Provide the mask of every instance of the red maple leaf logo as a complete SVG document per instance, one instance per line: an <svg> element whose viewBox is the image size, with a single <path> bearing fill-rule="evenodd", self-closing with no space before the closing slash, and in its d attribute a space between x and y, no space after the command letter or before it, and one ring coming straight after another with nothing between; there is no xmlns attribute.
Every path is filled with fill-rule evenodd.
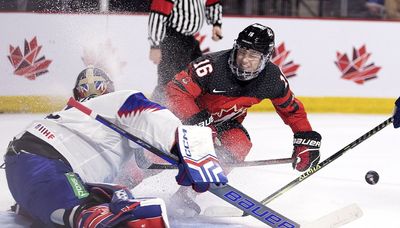
<svg viewBox="0 0 400 228"><path fill-rule="evenodd" d="M194 33L194 37L199 43L199 45L200 47L206 37L206 35L201 35L200 33L196 33L195 35ZM204 54L210 51L210 49L211 48L207 47L203 49L201 49L201 50L203 54Z"/></svg>
<svg viewBox="0 0 400 228"><path fill-rule="evenodd" d="M39 76L49 71L47 69L52 61L50 60L46 60L44 55L38 59L38 55L42 47L38 45L36 37L34 37L29 43L26 39L25 42L24 49L24 53L21 52L20 47L14 47L10 45L10 54L11 55L7 56L11 63L14 69L14 74L19 76L23 76L30 80L35 80Z"/></svg>
<svg viewBox="0 0 400 228"><path fill-rule="evenodd" d="M91 65L102 69L106 71L112 79L119 75L123 74L123 70L127 63L126 61L121 60L118 50L112 43L112 42L109 38L103 42L96 43L94 42L89 45L85 45L83 49L83 54L81 58L85 66Z"/></svg>
<svg viewBox="0 0 400 228"><path fill-rule="evenodd" d="M291 51L286 50L285 45L283 42L277 47L276 46L272 56L272 60L271 61L281 69L283 74L287 77L287 78L296 76L297 71L300 66L299 64L295 64L292 60L286 63L285 62L290 52Z"/></svg>
<svg viewBox="0 0 400 228"><path fill-rule="evenodd" d="M363 84L365 81L377 78L377 74L382 67L375 66L373 63L366 65L367 61L371 55L370 53L367 53L365 44L358 49L353 47L353 57L351 62L346 54L342 54L338 51L336 55L337 59L335 62L336 65L342 73L341 78L353 81L358 84Z"/></svg>

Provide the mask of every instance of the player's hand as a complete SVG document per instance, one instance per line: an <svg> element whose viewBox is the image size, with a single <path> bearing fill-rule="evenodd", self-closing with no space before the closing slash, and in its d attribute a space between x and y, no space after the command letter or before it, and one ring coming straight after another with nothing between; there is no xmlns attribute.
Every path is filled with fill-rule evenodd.
<svg viewBox="0 0 400 228"><path fill-rule="evenodd" d="M162 57L161 53L161 49L157 48L151 48L150 51L149 55L149 59L155 64L158 65L160 62Z"/></svg>
<svg viewBox="0 0 400 228"><path fill-rule="evenodd" d="M214 120L211 114L206 110L203 110L195 114L183 121L182 120L183 124L188 125L194 125L206 127L213 123Z"/></svg>
<svg viewBox="0 0 400 228"><path fill-rule="evenodd" d="M318 132L314 131L309 131L307 132L298 132L294 134L294 138L293 145L294 147L292 157L294 159L292 164L293 168L301 172L308 170L308 169L317 165L320 159L320 154L319 150L321 142L321 136Z"/></svg>
<svg viewBox="0 0 400 228"><path fill-rule="evenodd" d="M212 40L214 41L218 41L223 38L222 34L222 30L221 27L216 25L217 26L213 26L212 33Z"/></svg>
<svg viewBox="0 0 400 228"><path fill-rule="evenodd" d="M400 97L396 100L395 104L395 108L393 117L394 119L394 120L393 124L394 128L399 128L400 126Z"/></svg>

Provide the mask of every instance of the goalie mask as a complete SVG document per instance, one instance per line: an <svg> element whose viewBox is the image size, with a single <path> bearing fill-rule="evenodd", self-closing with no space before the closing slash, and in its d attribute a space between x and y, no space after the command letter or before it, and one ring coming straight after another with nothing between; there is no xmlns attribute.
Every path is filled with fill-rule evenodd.
<svg viewBox="0 0 400 228"><path fill-rule="evenodd" d="M81 72L80 72L77 78L73 91L74 99L78 100L92 96L96 96L106 94L114 91L114 86L112 82L104 71L98 68L92 67L94 66L90 66Z"/></svg>
<svg viewBox="0 0 400 228"><path fill-rule="evenodd" d="M243 31L239 33L238 37L235 41L228 62L231 69L238 79L242 81L247 81L257 77L260 72L264 69L266 64L270 59L274 49L274 34L271 28L264 26L260 24L256 23L246 27Z"/></svg>

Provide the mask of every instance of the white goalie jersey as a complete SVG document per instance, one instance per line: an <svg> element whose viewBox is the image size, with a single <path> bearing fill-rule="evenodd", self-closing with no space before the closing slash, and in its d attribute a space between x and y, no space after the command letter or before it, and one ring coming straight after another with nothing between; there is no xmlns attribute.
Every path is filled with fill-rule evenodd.
<svg viewBox="0 0 400 228"><path fill-rule="evenodd" d="M119 168L123 162L129 159L133 152L133 148L140 147L134 143L128 140L116 132L78 110L74 108L65 107L67 109L53 113L43 120L33 122L26 130L50 144L66 158L75 172L79 173L82 179L87 182L112 182L117 173ZM84 101L85 106L89 107L107 119L130 133L163 151L169 152L174 144L177 127L181 125L180 120L168 110L164 107L152 102L145 98L143 94L137 91L124 90L115 92L100 96Z"/></svg>

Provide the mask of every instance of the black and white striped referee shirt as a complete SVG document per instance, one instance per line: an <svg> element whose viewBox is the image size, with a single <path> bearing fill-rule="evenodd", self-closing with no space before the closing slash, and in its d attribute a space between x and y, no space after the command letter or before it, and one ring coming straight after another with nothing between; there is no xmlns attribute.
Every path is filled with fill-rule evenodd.
<svg viewBox="0 0 400 228"><path fill-rule="evenodd" d="M150 7L150 14L148 24L148 35L151 46L154 47L159 46L165 35L167 26L168 27L172 28L178 32L185 35L193 35L201 30L205 18L208 24L217 25L222 25L222 6L219 0L153 0Z"/></svg>

